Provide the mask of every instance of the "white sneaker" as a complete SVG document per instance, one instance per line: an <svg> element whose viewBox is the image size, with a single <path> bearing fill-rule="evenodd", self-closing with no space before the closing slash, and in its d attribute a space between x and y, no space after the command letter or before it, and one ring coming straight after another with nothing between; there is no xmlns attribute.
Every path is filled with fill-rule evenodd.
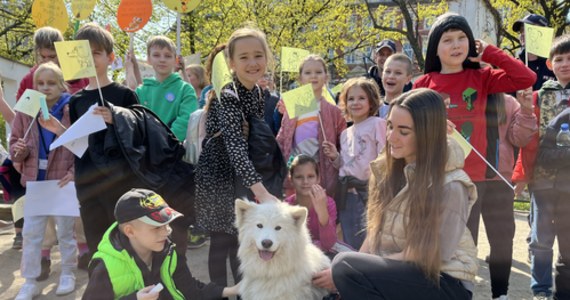
<svg viewBox="0 0 570 300"><path fill-rule="evenodd" d="M533 300L550 300L553 298L550 296L548 296L544 293L538 293L533 296Z"/></svg>
<svg viewBox="0 0 570 300"><path fill-rule="evenodd" d="M74 276L72 275L61 275L60 277L59 284L56 291L56 295L60 296L61 295L65 295L70 293L74 291L75 289L75 285L76 281Z"/></svg>
<svg viewBox="0 0 570 300"><path fill-rule="evenodd" d="M493 298L493 300L509 300L508 296L506 295L502 295L496 298Z"/></svg>
<svg viewBox="0 0 570 300"><path fill-rule="evenodd" d="M32 300L35 296L39 295L40 292L36 284L28 282L27 282L22 285L22 286L18 294L15 299L16 300Z"/></svg>

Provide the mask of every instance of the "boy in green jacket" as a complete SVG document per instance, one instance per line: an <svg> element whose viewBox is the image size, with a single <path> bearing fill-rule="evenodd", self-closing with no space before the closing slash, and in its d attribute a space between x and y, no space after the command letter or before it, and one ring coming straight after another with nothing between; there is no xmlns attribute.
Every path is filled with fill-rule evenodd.
<svg viewBox="0 0 570 300"><path fill-rule="evenodd" d="M173 71L176 66L176 48L174 42L168 38L163 36L153 36L147 43L147 61L153 68L155 72L155 77L144 79L142 85L137 87L135 91L141 104L156 113L161 120L168 126L179 140L183 141L186 136L187 126L190 114L198 108L198 104L196 94L193 88L188 82L184 81L178 73ZM178 58L182 61L182 57Z"/></svg>
<svg viewBox="0 0 570 300"><path fill-rule="evenodd" d="M89 266L89 280L83 299L162 299L217 299L237 295L238 290L237 285L232 287L222 287L213 283L205 284L193 278L184 258L179 257L168 237L171 230L168 224L182 215L168 206L161 196L150 190L142 189L132 189L120 197L116 205L114 214L117 221L106 232Z"/></svg>

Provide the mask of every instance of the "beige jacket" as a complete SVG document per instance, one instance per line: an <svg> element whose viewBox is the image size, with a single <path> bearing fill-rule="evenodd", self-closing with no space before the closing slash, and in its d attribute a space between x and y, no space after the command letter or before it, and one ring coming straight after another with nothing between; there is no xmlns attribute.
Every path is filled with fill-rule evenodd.
<svg viewBox="0 0 570 300"><path fill-rule="evenodd" d="M478 269L477 250L470 232L464 224L465 228L458 244L450 259L442 262L441 271L446 273L453 277L463 281L473 282ZM408 199L402 199L391 203L397 204L390 208L386 214L384 225L381 236L381 249L371 249L372 253L382 256L393 253L402 252L405 248L406 241L405 236L404 227L407 217L404 215L405 207L410 204ZM449 156L446 168L446 173L444 185L448 185L453 182L458 182L464 185L468 191L469 211L477 198L476 188L467 174L463 171L464 157L463 151L455 141L450 139L448 142L448 150ZM372 176L379 177L380 164L385 163L380 158L371 163ZM406 178L413 176L414 170L414 165L408 165L405 169ZM404 188L395 197L404 197L409 186L407 183Z"/></svg>

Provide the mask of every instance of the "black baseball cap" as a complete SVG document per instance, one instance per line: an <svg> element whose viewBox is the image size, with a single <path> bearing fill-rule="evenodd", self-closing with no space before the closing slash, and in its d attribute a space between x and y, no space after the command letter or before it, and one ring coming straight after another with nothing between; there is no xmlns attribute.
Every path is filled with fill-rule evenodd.
<svg viewBox="0 0 570 300"><path fill-rule="evenodd" d="M520 32L521 28L522 27L524 23L545 27L547 27L548 23L547 19L543 16L536 14L530 14L515 22L512 27L513 31L518 32Z"/></svg>
<svg viewBox="0 0 570 300"><path fill-rule="evenodd" d="M391 53L396 53L396 46L395 42L389 39L384 39L376 45L375 50L375 54L383 48L388 48L393 52Z"/></svg>
<svg viewBox="0 0 570 300"><path fill-rule="evenodd" d="M162 197L153 191L146 189L138 188L134 188L121 196L116 204L114 214L116 219L119 224L125 223L134 220L139 220L149 225L156 226L162 226L168 224L177 218L182 216L182 214L168 206L168 205Z"/></svg>

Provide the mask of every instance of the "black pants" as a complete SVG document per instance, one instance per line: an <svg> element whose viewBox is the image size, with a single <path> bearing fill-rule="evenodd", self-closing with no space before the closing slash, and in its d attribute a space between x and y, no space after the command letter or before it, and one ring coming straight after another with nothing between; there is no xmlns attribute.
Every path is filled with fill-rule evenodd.
<svg viewBox="0 0 570 300"><path fill-rule="evenodd" d="M229 256L230 266L234 280L236 283L240 281L241 277L239 273L239 261L237 257L238 243L237 236L226 233L218 232L210 232L210 247L208 261L209 274L211 282L213 282L221 286L227 286L227 267L226 263Z"/></svg>
<svg viewBox="0 0 570 300"><path fill-rule="evenodd" d="M423 272L417 267L410 263L395 260L385 259L375 255L352 252L346 252L337 254L332 265L332 273L334 282L343 300L363 300L367 299L382 300L400 299L405 300L409 299L468 300L472 299L472 293L466 289L460 281L444 273L441 273L439 287L425 277Z"/></svg>
<svg viewBox="0 0 570 300"><path fill-rule="evenodd" d="M472 209L468 220L467 225L472 234L475 244L477 244L478 238L479 224L480 216L482 216L490 246L489 267L492 295L493 299L503 295L507 295L512 262L513 244L513 240L515 232L513 205L514 194L513 190L502 181L487 181L485 182L476 182L478 198Z"/></svg>

